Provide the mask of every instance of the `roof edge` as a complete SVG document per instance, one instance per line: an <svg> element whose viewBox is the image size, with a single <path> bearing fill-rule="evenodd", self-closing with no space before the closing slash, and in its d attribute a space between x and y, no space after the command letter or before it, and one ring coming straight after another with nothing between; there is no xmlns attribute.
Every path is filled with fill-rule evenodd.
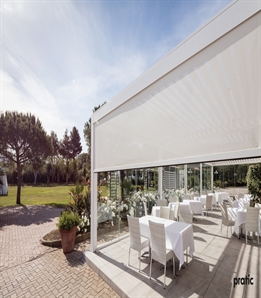
<svg viewBox="0 0 261 298"><path fill-rule="evenodd" d="M93 114L94 123L104 117L108 114L140 92L193 56L212 43L260 11L260 0L252 1L238 0L229 4L202 26L168 53L156 63L110 100L103 106Z"/></svg>

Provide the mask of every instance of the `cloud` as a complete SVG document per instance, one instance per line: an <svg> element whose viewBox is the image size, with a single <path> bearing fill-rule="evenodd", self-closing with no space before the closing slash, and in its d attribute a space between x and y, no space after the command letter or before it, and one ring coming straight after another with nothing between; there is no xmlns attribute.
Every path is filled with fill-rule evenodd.
<svg viewBox="0 0 261 298"><path fill-rule="evenodd" d="M91 117L93 107L109 100L139 76L220 9L224 6L224 1L199 1L179 2L173 1L154 2L118 1L114 2L64 1L37 1L31 2L3 2L1 7L2 23L2 40L1 91L0 110L16 110L20 112L30 112L39 117L48 133L53 129L61 139L66 129L71 130L75 125L81 134L82 142L85 147L82 131L85 122Z"/></svg>

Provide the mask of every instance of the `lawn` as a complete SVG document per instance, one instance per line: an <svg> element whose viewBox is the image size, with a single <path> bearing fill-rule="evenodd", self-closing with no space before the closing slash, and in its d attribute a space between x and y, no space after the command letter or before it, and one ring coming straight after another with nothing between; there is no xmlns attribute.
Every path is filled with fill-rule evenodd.
<svg viewBox="0 0 261 298"><path fill-rule="evenodd" d="M68 193L70 188L74 186L25 186L21 188L21 204L26 205L50 205L60 207L62 207L70 202L70 197ZM8 196L0 196L0 207L12 206L16 206L16 202L17 186L8 186ZM107 196L107 186L100 186L101 193L102 191L101 196Z"/></svg>
<svg viewBox="0 0 261 298"><path fill-rule="evenodd" d="M60 207L62 207L70 202L70 197L68 193L71 186L25 186L21 188L21 204L26 205L50 205ZM8 196L0 196L0 207L11 206L16 206L16 200L17 186L8 186Z"/></svg>

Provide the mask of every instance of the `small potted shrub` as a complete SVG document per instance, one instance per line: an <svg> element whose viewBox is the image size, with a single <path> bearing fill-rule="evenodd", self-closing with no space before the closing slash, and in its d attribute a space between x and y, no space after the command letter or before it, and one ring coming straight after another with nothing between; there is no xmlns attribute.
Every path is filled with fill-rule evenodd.
<svg viewBox="0 0 261 298"><path fill-rule="evenodd" d="M69 211L64 211L59 218L57 225L59 229L61 237L61 241L64 254L72 252L74 249L75 240L77 227L81 222L81 220L80 216L76 213Z"/></svg>

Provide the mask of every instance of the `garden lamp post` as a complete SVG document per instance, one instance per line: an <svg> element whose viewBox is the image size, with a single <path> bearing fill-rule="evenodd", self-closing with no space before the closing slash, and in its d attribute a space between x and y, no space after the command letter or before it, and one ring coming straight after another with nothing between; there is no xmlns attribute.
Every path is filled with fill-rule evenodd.
<svg viewBox="0 0 261 298"><path fill-rule="evenodd" d="M217 168L214 172L214 175L215 179L214 179L216 182L218 173Z"/></svg>
<svg viewBox="0 0 261 298"><path fill-rule="evenodd" d="M191 188L191 178L192 170L190 168L188 171L188 174L190 174L190 181L189 188Z"/></svg>

